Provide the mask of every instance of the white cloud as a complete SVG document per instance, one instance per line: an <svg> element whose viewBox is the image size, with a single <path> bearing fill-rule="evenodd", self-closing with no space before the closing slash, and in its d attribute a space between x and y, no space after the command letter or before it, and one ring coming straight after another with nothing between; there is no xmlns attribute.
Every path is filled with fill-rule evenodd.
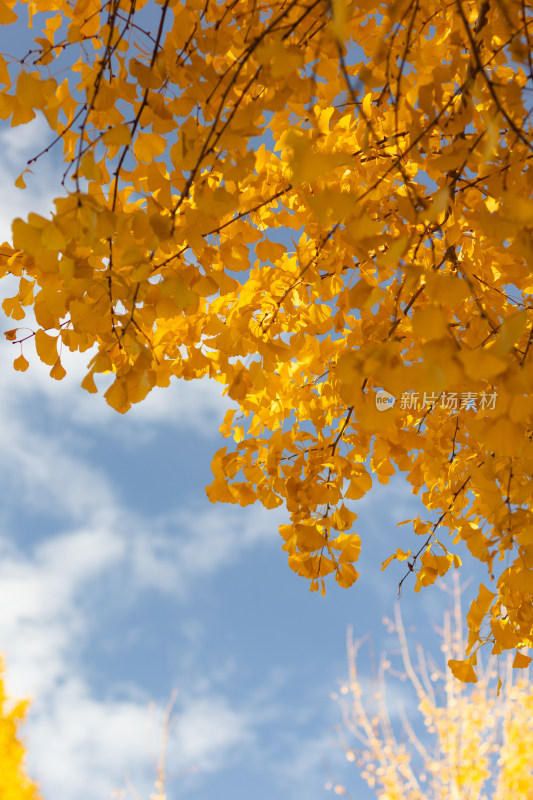
<svg viewBox="0 0 533 800"><path fill-rule="evenodd" d="M23 190L14 187L14 181L27 166L27 161L36 155L54 139L53 134L43 117L39 115L30 124L14 127L3 127L0 131L0 180L3 190L0 196L0 243L11 240L11 223L14 218L21 217L25 219L30 211L47 216L53 207L53 198L63 193L60 186L62 167L55 168L51 157L45 157L32 166L34 175L27 173L25 177L27 189Z"/></svg>
<svg viewBox="0 0 533 800"><path fill-rule="evenodd" d="M0 446L3 456L0 467L4 485L11 487L12 492L5 502L10 506L22 503L25 509L32 508L58 515L63 519L90 520L96 524L101 520L107 520L115 514L113 495L108 476L90 467L70 449L59 433L55 435L36 431L32 416L39 411L39 398L35 396L32 410L22 408L15 410L16 398L7 396L0 392L0 410L2 414L2 424L0 428Z"/></svg>
<svg viewBox="0 0 533 800"><path fill-rule="evenodd" d="M304 735L296 740L287 741L286 749L289 756L280 764L276 765L285 789L284 796L287 800L321 800L326 796L324 788L329 779L333 778L332 784L340 783L340 776L344 775L346 762L341 749L333 733L327 733L314 735Z"/></svg>
<svg viewBox="0 0 533 800"><path fill-rule="evenodd" d="M45 798L57 800L94 800L123 785L128 773L136 788L148 787L153 773L145 734L148 699L139 689L125 699L115 698L119 687L110 686L106 697L96 696L84 667L83 654L96 634L95 608L85 601L98 583L111 608L114 596L128 592L132 605L147 585L157 592L170 593L172 603L189 597L198 576L208 577L269 537L276 542L274 520L257 510L220 508L199 512L184 508L157 519L132 514L119 499L110 474L84 460L84 447L73 451L71 434L36 429L42 394L37 386L30 405L20 403L20 394L5 385L0 390L0 408L2 413L0 479L6 492L0 535L0 646L5 655L7 669L6 684L10 696L33 698L26 730L29 769L40 784ZM169 762L181 770L195 765L204 770L215 770L254 741L254 723L248 714L232 707L222 694L213 692L210 676L185 702L169 744ZM41 540L33 534L33 542L17 545L20 509L52 526L52 533ZM160 719L164 709L155 709Z"/></svg>
<svg viewBox="0 0 533 800"><path fill-rule="evenodd" d="M99 701L91 697L83 680L72 675L50 695L35 702L30 714L28 729L28 769L38 782L44 797L59 800L109 797L111 790L122 783L127 772L142 765L148 774L149 762L144 733L147 720L147 705L126 701Z"/></svg>
<svg viewBox="0 0 533 800"><path fill-rule="evenodd" d="M165 423L177 428L189 428L205 437L210 437L217 433L227 410L235 404L227 397L222 396L223 388L221 384L206 377L195 381L174 380L168 388L155 387L143 402L132 407L128 414L133 424L146 423Z"/></svg>
<svg viewBox="0 0 533 800"><path fill-rule="evenodd" d="M109 530L83 531L56 537L36 547L33 555L25 557L6 547L0 561L0 627L2 631L2 648L6 651L7 687L12 697L32 696L33 700L26 728L29 770L38 782L45 798L57 800L92 800L96 797L108 797L112 789L123 785L128 775L138 790L148 785L153 775L149 743L146 736L148 699L142 692L135 697L117 700L111 685L105 698L93 696L84 673L81 654L94 632L96 620L88 617L81 598L91 591L91 584L107 573L110 592L124 589L114 578L113 569L121 566L125 558L126 538ZM168 758L173 770L195 766L202 770L214 770L227 761L229 751L239 751L253 740L253 723L247 714L232 708L223 696L213 694L206 685L203 696L187 699L179 715L168 745ZM163 710L159 707L154 710L160 728Z"/></svg>
<svg viewBox="0 0 533 800"><path fill-rule="evenodd" d="M117 579L132 558L138 571L154 562L152 532L139 523L135 541L145 540L142 552L130 554L131 521L125 513L121 523L114 526L88 527L48 539L24 555L12 544L5 544L0 555L0 613L1 645L6 654L8 693L14 697L32 696L32 704L26 728L29 770L40 784L45 798L87 800L108 796L112 789L124 785L127 775L138 790L148 786L153 774L146 731L148 698L137 690L125 699L117 699L112 684L103 698L93 695L83 664L83 652L95 634L97 622L84 600L96 582L107 576L105 592L111 605L114 593L129 592L132 587ZM233 708L222 694L213 693L209 679L184 701L168 746L168 759L173 771L195 766L204 771L216 770L254 742L254 722L249 713ZM229 556L223 547L205 564L190 552L181 568L187 570L187 586L194 584L194 574L213 574ZM171 584L158 579L155 571L152 586L159 591L175 590ZM243 548L234 531L232 558ZM242 536L249 543L257 540L249 531ZM160 722L164 709L156 707L156 717ZM215 535L224 536L223 525Z"/></svg>
<svg viewBox="0 0 533 800"><path fill-rule="evenodd" d="M34 709L29 729L30 746L28 768L38 781L45 798L57 800L91 800L108 797L111 791L129 784L145 798L155 777L155 765L160 754L165 708L139 700L111 700L100 702L89 696L86 685L79 678L71 677L55 693L50 703L45 701ZM254 740L253 723L246 714L232 710L223 698L214 695L177 704L175 717L166 742L166 765L169 778L195 768L201 773L218 769L241 755Z"/></svg>
<svg viewBox="0 0 533 800"><path fill-rule="evenodd" d="M1 647L7 653L9 686L15 695L51 692L64 677L74 642L84 635L87 625L77 601L90 582L117 563L124 553L124 542L110 530L101 528L61 535L38 545L31 556L24 556L5 546L0 554L0 627L2 631Z"/></svg>
<svg viewBox="0 0 533 800"><path fill-rule="evenodd" d="M24 342L23 351L31 366L23 373L14 370L13 361L20 353L20 346L6 341L2 332L19 325L35 330L31 317L18 323L4 316L0 328L0 370L3 376L1 392L12 407L30 401L39 393L43 409L56 418L71 422L78 428L86 430L95 426L107 430L115 437L131 437L133 430L136 437L148 438L161 426L170 426L175 429L189 430L205 439L216 436L227 409L234 405L228 397L223 397L223 388L221 384L207 377L193 381L173 380L167 388L155 387L141 403L134 405L124 416L120 415L106 403L103 395L109 380L99 381L100 392L94 396L81 388L81 383L87 372L87 367L93 352L74 353L64 348L60 357L68 375L59 382L50 377L50 368L38 360L32 340ZM0 283L0 297L12 296L16 289L8 285L9 276Z"/></svg>
<svg viewBox="0 0 533 800"><path fill-rule="evenodd" d="M210 509L198 511L184 508L160 518L152 528L150 536L140 527L130 540L130 554L138 586L145 588L151 587L177 594L184 600L189 593L192 585L199 577L204 578L215 574L224 567L242 557L243 552L261 545L278 545L277 526L282 520L281 511L267 511L260 506L232 509L222 504Z"/></svg>
<svg viewBox="0 0 533 800"><path fill-rule="evenodd" d="M224 698L212 695L201 698L186 701L182 710L178 712L175 729L171 737L169 750L173 755L174 764L181 769L194 766L201 770L213 771L228 763L229 751L233 750L233 759L237 747L241 748L252 743L254 738L252 721L247 714L231 709Z"/></svg>

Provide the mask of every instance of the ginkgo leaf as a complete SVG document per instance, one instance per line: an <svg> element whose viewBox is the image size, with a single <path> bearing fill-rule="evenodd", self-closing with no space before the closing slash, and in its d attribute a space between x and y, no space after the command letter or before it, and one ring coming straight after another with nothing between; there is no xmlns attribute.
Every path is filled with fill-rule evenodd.
<svg viewBox="0 0 533 800"><path fill-rule="evenodd" d="M347 193L339 193L338 191L325 189L323 191L310 195L306 199L307 203L320 223L325 225L345 220L353 215L355 204L355 198ZM366 235L371 235L369 230ZM348 229L351 229L351 225L348 225Z"/></svg>
<svg viewBox="0 0 533 800"><path fill-rule="evenodd" d="M481 379L488 380L502 373L507 367L507 363L502 359L497 357L491 347L491 350L483 349L478 349L470 351L463 351L458 355L464 367L467 376L476 380Z"/></svg>
<svg viewBox="0 0 533 800"><path fill-rule="evenodd" d="M21 354L20 356L15 359L13 365L15 370L24 372L28 369L29 363L25 357Z"/></svg>
<svg viewBox="0 0 533 800"><path fill-rule="evenodd" d="M94 381L94 374L90 371L86 375L81 384L82 388L83 388L90 393L97 393L98 390Z"/></svg>
<svg viewBox="0 0 533 800"><path fill-rule="evenodd" d="M58 358L57 349L57 336L48 335L43 329L38 329L35 335L35 345L37 353L42 362L53 367L56 363Z"/></svg>
<svg viewBox="0 0 533 800"><path fill-rule="evenodd" d="M134 152L136 157L142 162L151 162L156 157L162 155L167 146L166 141L163 136L153 133L141 133L137 135L134 144Z"/></svg>
<svg viewBox="0 0 533 800"><path fill-rule="evenodd" d="M103 142L108 145L129 145L131 140L131 132L129 126L124 124L120 124L111 128L105 132L102 138Z"/></svg>
<svg viewBox="0 0 533 800"><path fill-rule="evenodd" d="M16 21L18 17L16 13L12 10L4 0L0 4L0 24L10 24Z"/></svg>
<svg viewBox="0 0 533 800"><path fill-rule="evenodd" d="M17 188L23 189L27 188L24 179L24 175L27 173L32 173L32 170L28 169L24 169L20 175L17 178L14 183Z"/></svg>
<svg viewBox="0 0 533 800"><path fill-rule="evenodd" d="M390 267L395 266L399 259L405 255L409 246L409 235L404 234L393 241L384 254L380 254L378 258L378 263L383 266Z"/></svg>
<svg viewBox="0 0 533 800"><path fill-rule="evenodd" d="M25 314L20 303L18 296L10 298L5 298L2 302L2 307L6 315L12 317L13 319L20 320L24 318Z"/></svg>
<svg viewBox="0 0 533 800"><path fill-rule="evenodd" d="M527 311L523 310L507 318L503 321L496 338L490 347L490 353L503 358L508 352L517 342L525 332L528 320Z"/></svg>
<svg viewBox="0 0 533 800"><path fill-rule="evenodd" d="M454 676L463 682L470 683L476 683L478 679L474 669L470 660L457 660L451 659L447 662Z"/></svg>
<svg viewBox="0 0 533 800"><path fill-rule="evenodd" d="M360 466L354 473L349 486L344 496L349 499L356 500L364 496L372 488L372 477L366 470L364 467Z"/></svg>
<svg viewBox="0 0 533 800"><path fill-rule="evenodd" d="M382 231L383 227L383 223L378 219L373 219L367 216L361 216L347 223L346 228L347 235L352 241L357 242L364 239L372 239ZM352 199L351 208L353 210L355 203Z"/></svg>
<svg viewBox="0 0 533 800"><path fill-rule="evenodd" d="M359 576L358 571L354 568L352 564L340 564L335 573L335 579L339 585L345 588L352 586L354 582L356 582Z"/></svg>
<svg viewBox="0 0 533 800"><path fill-rule="evenodd" d="M421 308L416 310L413 316L412 324L414 333L423 341L443 338L448 332L446 318L442 310L437 307L429 307L427 308Z"/></svg>
<svg viewBox="0 0 533 800"><path fill-rule="evenodd" d="M88 152L81 158L80 167L80 173L85 177L90 180L98 181L101 180L102 174L95 162L93 152Z"/></svg>
<svg viewBox="0 0 533 800"><path fill-rule="evenodd" d="M450 191L448 187L444 187L437 192L433 198L432 202L428 209L423 214L424 220L431 222L436 222L441 215L446 211L448 204L450 195Z"/></svg>
<svg viewBox="0 0 533 800"><path fill-rule="evenodd" d="M143 64L136 58L132 58L129 63L129 71L132 76L136 78L140 85L144 89L156 89L160 82L153 69L148 66Z"/></svg>
<svg viewBox="0 0 533 800"><path fill-rule="evenodd" d="M524 440L523 432L521 426L504 417L497 419L489 425L487 425L480 435L485 445L493 451L501 455L511 456L517 454L523 444Z"/></svg>
<svg viewBox="0 0 533 800"><path fill-rule="evenodd" d="M384 571L390 563L394 560L404 561L411 557L411 551L404 552L402 549L398 549L393 555L389 556L386 560L382 562L381 571Z"/></svg>
<svg viewBox="0 0 533 800"><path fill-rule="evenodd" d="M63 379L66 375L66 371L61 363L59 357L55 362L50 371L50 376L55 379L59 380Z"/></svg>
<svg viewBox="0 0 533 800"><path fill-rule="evenodd" d="M346 155L342 153L324 153L313 149L310 142L304 137L293 132L286 137L286 142L292 149L293 154L290 163L292 171L292 179L295 183L310 182L317 180L335 168L346 164L348 160Z"/></svg>
<svg viewBox="0 0 533 800"><path fill-rule="evenodd" d="M355 286L349 290L349 301L352 308L369 308L384 297L386 293L379 287L368 283L366 279L360 279Z"/></svg>
<svg viewBox="0 0 533 800"><path fill-rule="evenodd" d="M361 384L362 378L362 366L360 354L356 351L352 351L344 354L340 357L336 366L336 373L342 385L350 391Z"/></svg>
<svg viewBox="0 0 533 800"><path fill-rule="evenodd" d="M250 382L247 377L245 370L242 367L236 374L229 386L228 393L233 400L240 401L244 399L250 387Z"/></svg>
<svg viewBox="0 0 533 800"><path fill-rule="evenodd" d="M514 220L521 224L527 225L533 223L533 200L508 190L504 190L502 194L503 207L506 213Z"/></svg>
<svg viewBox="0 0 533 800"><path fill-rule="evenodd" d="M120 413L125 413L131 407L125 383L121 380L117 378L106 391L105 395L106 399L110 406Z"/></svg>
<svg viewBox="0 0 533 800"><path fill-rule="evenodd" d="M32 108L40 108L44 107L46 103L45 84L40 78L39 73L35 72L30 73L23 70L19 74L16 88L18 101L23 105Z"/></svg>
<svg viewBox="0 0 533 800"><path fill-rule="evenodd" d="M522 669L528 668L532 660L532 657L521 653L517 651L514 658L513 663L513 668L517 668Z"/></svg>
<svg viewBox="0 0 533 800"><path fill-rule="evenodd" d="M352 563L358 560L361 549L361 540L358 535L351 533L350 534L342 533L331 542L331 546L335 549L341 551L339 552L338 563L341 564Z"/></svg>
<svg viewBox="0 0 533 800"><path fill-rule="evenodd" d="M305 525L301 524L296 526L295 532L297 545L300 550L307 552L315 551L323 547L327 542L324 532L319 530L317 526L311 525Z"/></svg>
<svg viewBox="0 0 533 800"><path fill-rule="evenodd" d="M329 25L329 29L332 35L337 41L342 43L347 37L347 24L349 16L349 10L345 0L334 0L332 6L332 18Z"/></svg>
<svg viewBox="0 0 533 800"><path fill-rule="evenodd" d="M273 78L277 78L288 75L303 65L303 60L301 51L296 46L287 46L284 42L282 38L276 38L273 42L261 44L257 49L256 56L259 62L264 65L269 65Z"/></svg>
<svg viewBox="0 0 533 800"><path fill-rule="evenodd" d="M477 599L473 600L467 616L467 620L470 630L479 630L482 623L494 599L497 595L495 593L491 592L482 584L480 584L479 591Z"/></svg>
<svg viewBox="0 0 533 800"><path fill-rule="evenodd" d="M10 79L8 67L6 61L0 53L0 83L6 85L10 85ZM0 12L0 25L1 23L1 10Z"/></svg>
<svg viewBox="0 0 533 800"><path fill-rule="evenodd" d="M438 302L446 307L452 307L457 306L464 302L469 296L471 292L467 282L457 277L430 272L426 277L426 292L431 300Z"/></svg>
<svg viewBox="0 0 533 800"><path fill-rule="evenodd" d="M185 308L187 306L195 304L198 300L198 295L188 287L182 278L180 276L168 279L161 284L161 293L167 297L171 297L177 309Z"/></svg>

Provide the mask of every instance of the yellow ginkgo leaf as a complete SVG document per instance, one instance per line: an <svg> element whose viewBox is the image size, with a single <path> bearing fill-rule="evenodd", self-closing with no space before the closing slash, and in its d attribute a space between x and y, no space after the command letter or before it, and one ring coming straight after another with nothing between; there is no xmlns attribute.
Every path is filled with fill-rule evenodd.
<svg viewBox="0 0 533 800"><path fill-rule="evenodd" d="M446 318L442 310L435 306L434 307L420 308L415 310L412 321L413 332L423 341L438 339L445 337L448 331Z"/></svg>
<svg viewBox="0 0 533 800"><path fill-rule="evenodd" d="M335 579L339 585L345 588L352 586L357 581L359 574L353 565L349 563L339 564L335 572Z"/></svg>
<svg viewBox="0 0 533 800"><path fill-rule="evenodd" d="M129 145L131 140L131 131L128 125L122 124L114 126L105 132L102 138L105 145Z"/></svg>
<svg viewBox="0 0 533 800"><path fill-rule="evenodd" d="M17 178L14 183L16 187L20 189L24 189L27 188L24 179L24 175L27 173L32 173L32 170L28 169L24 169Z"/></svg>
<svg viewBox="0 0 533 800"><path fill-rule="evenodd" d="M532 657L521 653L517 651L514 658L513 663L513 668L517 668L522 669L528 668L532 660Z"/></svg>
<svg viewBox="0 0 533 800"><path fill-rule="evenodd" d="M467 683L476 683L478 679L474 669L470 660L456 660L450 659L447 663L453 674L460 681Z"/></svg>
<svg viewBox="0 0 533 800"><path fill-rule="evenodd" d="M43 329L38 329L35 335L35 343L37 354L42 362L50 366L54 366L56 363L58 358L57 349L57 343L58 337L49 335Z"/></svg>
<svg viewBox="0 0 533 800"><path fill-rule="evenodd" d="M131 407L131 403L129 399L125 382L123 380L116 378L104 395L109 405L120 413L125 413Z"/></svg>
<svg viewBox="0 0 533 800"><path fill-rule="evenodd" d="M327 542L324 532L319 529L317 525L307 525L301 524L296 526L295 532L297 545L299 549L305 552L311 552L321 549Z"/></svg>
<svg viewBox="0 0 533 800"><path fill-rule="evenodd" d="M89 371L82 381L81 385L84 389L90 393L97 393L98 390L94 381L94 375L92 371Z"/></svg>
<svg viewBox="0 0 533 800"><path fill-rule="evenodd" d="M58 358L52 367L50 374L51 377L57 380L63 379L66 375L66 371L62 365L60 359Z"/></svg>
<svg viewBox="0 0 533 800"><path fill-rule="evenodd" d="M24 372L28 369L29 363L22 354L15 359L13 365L15 370Z"/></svg>
<svg viewBox="0 0 533 800"><path fill-rule="evenodd" d="M4 0L0 3L0 24L10 24L16 21L18 17L16 13L9 6Z"/></svg>

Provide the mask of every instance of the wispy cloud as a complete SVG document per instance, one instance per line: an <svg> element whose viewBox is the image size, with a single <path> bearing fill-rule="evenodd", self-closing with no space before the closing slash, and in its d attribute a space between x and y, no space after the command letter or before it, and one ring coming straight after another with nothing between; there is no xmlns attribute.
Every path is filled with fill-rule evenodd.
<svg viewBox="0 0 533 800"><path fill-rule="evenodd" d="M47 797L64 800L106 797L114 786L123 785L126 773L137 786L145 785L153 773L145 734L148 700L146 692L133 691L138 696L117 699L116 692L124 693L124 687L109 685L105 698L94 693L82 658L98 630L95 607L84 600L100 585L100 596L112 609L115 593L129 592L131 604L148 584L154 591L175 593L176 585L170 578L181 574L180 595L192 590L200 573L204 592L206 576L213 575L231 557L236 559L240 544L232 521L231 544L210 552L208 565L187 548L183 535L180 540L184 561L165 575L164 559L158 562L156 550L164 545L167 564L180 557L180 547L172 553L169 540L153 538L148 519L143 533L140 523L134 535L136 547L131 548L131 520L125 512L121 523L115 516L115 526L92 522L69 533L55 535L24 553L4 537L0 560L0 611L1 645L6 654L8 689L12 695L34 697L27 727L29 765ZM168 749L173 768L184 769L194 765L205 771L214 770L227 760L230 752L239 752L254 740L254 722L249 713L233 707L223 693L214 691L208 680L203 691L185 699ZM223 514L218 514L218 530L212 535L224 540ZM196 518L197 525L210 526L209 518ZM130 580L123 578L131 568L135 573ZM200 553L207 540L198 542ZM163 709L157 706L156 713L160 719ZM256 538L248 535L249 545Z"/></svg>
<svg viewBox="0 0 533 800"><path fill-rule="evenodd" d="M28 124L15 127L3 127L0 131L0 179L3 190L0 196L0 243L11 240L11 221L17 217L26 218L30 211L46 215L53 209L53 199L60 194L61 170L54 166L55 156L44 157L34 169L34 174L26 173L27 190L15 188L13 184L18 175L27 167L27 161L38 154L53 138L52 132L41 115Z"/></svg>
<svg viewBox="0 0 533 800"><path fill-rule="evenodd" d="M155 765L160 751L164 708L141 700L108 699L104 702L91 696L84 681L71 675L52 696L35 707L30 724L30 751L29 766L38 779L46 797L56 800L91 800L108 797L111 791L129 784L142 796L147 797L155 776ZM193 768L199 771L195 784L201 783L203 775L233 761L236 753L243 754L254 739L253 722L247 714L232 709L224 698L214 695L177 704L175 721L169 733L166 745L169 780Z"/></svg>
<svg viewBox="0 0 533 800"><path fill-rule="evenodd" d="M126 774L141 791L154 775L145 731L150 697L140 685L109 685L104 697L94 686L83 658L101 632L100 610L107 608L111 617L119 599L134 606L147 587L174 604L189 599L198 589L199 576L205 593L207 580L251 549L272 539L273 520L252 509L170 508L158 515L131 512L105 462L95 466L87 456L97 431L104 443L109 422L74 425L68 407L79 408L84 391L71 385L62 397L62 387L36 369L37 379L12 373L4 352L0 343L5 378L0 386L0 436L3 507L0 522L0 647L6 658L8 691L12 696L32 696L32 705L26 729L30 770L40 783L45 797L57 800L93 800L124 784ZM205 772L216 770L255 742L255 722L247 711L236 707L206 674L206 681L184 700L169 745L169 759L177 770L195 765ZM185 405L181 423L192 428L201 404L200 398ZM150 419L157 420L171 414L170 402ZM163 706L155 705L155 718L162 720ZM107 619L107 636L117 620ZM88 601L96 591L100 607ZM203 408L218 402L215 395ZM191 619L185 618L184 625L190 631ZM140 427L137 419L130 430Z"/></svg>
<svg viewBox="0 0 533 800"><path fill-rule="evenodd" d="M40 362L31 339L24 344L24 353L31 365L25 373L16 372L13 368L13 359L19 355L19 345L13 345L4 339L3 332L19 325L35 330L31 317L18 323L0 314L0 370L2 374L5 401L12 403L32 403L37 393L41 399L41 410L50 417L63 420L84 431L97 427L107 431L115 438L131 436L132 432L146 440L164 425L173 429L191 431L207 440L217 436L226 410L232 406L232 401L223 395L223 386L208 377L192 381L173 381L168 388L155 387L142 403L134 405L123 417L108 405L103 397L105 385L97 395L91 394L80 388L91 354L62 351L61 358L68 375L59 383L50 377L50 368ZM0 283L0 298L13 294L13 290Z"/></svg>
<svg viewBox="0 0 533 800"><path fill-rule="evenodd" d="M282 519L281 513L269 512L260 507L253 507L233 509L227 506L201 509L182 508L153 521L150 536L146 536L145 529L137 527L137 532L130 538L130 556L139 587L154 587L177 594L184 599L190 592L191 585L199 578L208 578L240 558L248 551L259 546L279 545L276 533L277 525Z"/></svg>

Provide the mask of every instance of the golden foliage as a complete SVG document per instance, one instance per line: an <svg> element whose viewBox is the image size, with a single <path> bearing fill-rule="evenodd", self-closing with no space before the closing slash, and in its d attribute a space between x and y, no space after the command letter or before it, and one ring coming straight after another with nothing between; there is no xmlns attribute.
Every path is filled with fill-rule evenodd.
<svg viewBox="0 0 533 800"><path fill-rule="evenodd" d="M18 736L18 727L23 721L27 710L28 702L20 701L8 708L3 679L4 667L0 658L0 797L4 800L39 800L40 796L36 785L27 777L24 766L25 754L25 749Z"/></svg>
<svg viewBox="0 0 533 800"><path fill-rule="evenodd" d="M397 633L404 669L399 673L385 656L381 660L378 679L374 685L368 684L360 677L357 667L358 644L348 637L349 665L349 682L334 697L343 704L342 738L348 761L357 763L362 775L379 800L439 800L443 798L467 800L530 800L533 783L533 690L527 675L522 674L514 680L509 659L503 686L492 656L492 664L481 670L479 680L471 687L454 680L449 671L443 670L417 646L416 665L411 658L411 649L397 606L395 621L389 628ZM446 657L459 655L464 648L459 592L456 588L454 613L446 615L442 636L443 650ZM390 703L394 695L392 675L408 679L418 699L418 714L395 708L396 721L392 719ZM344 785L336 784L335 793L351 797Z"/></svg>
<svg viewBox="0 0 533 800"><path fill-rule="evenodd" d="M215 454L210 500L288 508L292 524L281 532L291 568L325 592L324 578L331 573L342 587L353 584L360 541L346 503L368 492L373 472L383 484L399 469L421 496L431 518L413 525L424 540L407 562L419 590L461 563L441 531L464 543L495 580L495 561L505 561L492 600L470 631L467 666L454 671L470 678L479 645L491 641L494 653L533 645L533 521L531 477L533 473L532 144L529 100L532 84L533 11L525 2L399 0L381 5L343 0L235 0L216 3L193 0L5 0L0 11L0 22L7 25L27 12L38 35L30 53L0 55L0 117L16 127L42 114L51 129L50 138L16 181L23 188L40 156L55 144L63 147L65 190L49 219L33 213L13 221L13 241L1 247L0 271L20 278L18 294L3 301L4 312L18 322L29 305L35 314L37 354L62 379L61 349L94 352L83 387L93 393L104 386L106 401L121 414L174 377L188 380L208 375L222 383L245 417L236 425L230 413L221 429L236 447ZM395 406L376 408L378 388L397 397ZM23 372L28 362L19 354L14 367ZM22 342L12 327L7 339Z"/></svg>

